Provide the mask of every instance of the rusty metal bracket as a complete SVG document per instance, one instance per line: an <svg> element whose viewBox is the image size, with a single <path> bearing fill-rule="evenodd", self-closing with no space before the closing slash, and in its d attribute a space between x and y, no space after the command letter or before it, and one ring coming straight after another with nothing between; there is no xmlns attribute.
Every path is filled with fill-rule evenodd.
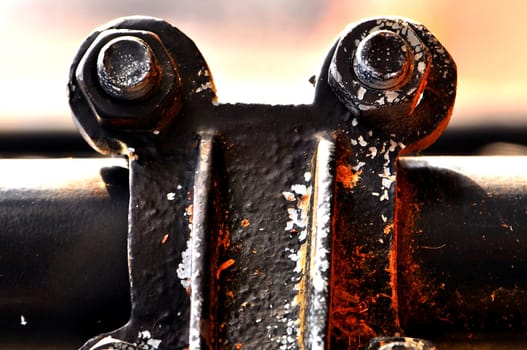
<svg viewBox="0 0 527 350"><path fill-rule="evenodd" d="M113 22L89 35L73 62L69 81L70 101L78 126L88 142L103 153L128 155L130 176L128 255L132 310L128 323L118 330L90 339L81 349L276 349L361 349L376 336L396 336L404 332L399 323L397 284L397 248L394 225L396 159L401 153L419 151L433 142L446 127L455 100L456 70L453 60L432 34L419 24L400 18L373 19L350 26L330 51L316 80L314 103L308 105L280 106L217 103L211 71L193 42L170 24L154 18L130 17Z"/></svg>

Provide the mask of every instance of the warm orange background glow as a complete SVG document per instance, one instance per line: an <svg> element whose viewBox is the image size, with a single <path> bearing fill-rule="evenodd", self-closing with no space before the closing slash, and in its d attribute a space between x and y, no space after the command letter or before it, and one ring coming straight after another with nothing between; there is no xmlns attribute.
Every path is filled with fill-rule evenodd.
<svg viewBox="0 0 527 350"><path fill-rule="evenodd" d="M517 121L527 115L527 16L527 2L507 0L497 2L476 0L455 1L393 0L350 1L326 0L243 0L216 0L188 1L154 0L149 1L131 0L110 1L106 0L1 0L0 5L0 124L1 129L72 129L66 91L68 69L73 56L86 35L96 27L116 17L135 14L151 15L161 17L175 25L195 41L211 66L221 102L310 103L314 89L308 82L309 76L316 74L329 48L347 24L365 17L395 15L409 17L424 24L445 46L457 62L459 75L458 96L453 119L454 124L478 122L483 124L492 118L498 122Z"/></svg>

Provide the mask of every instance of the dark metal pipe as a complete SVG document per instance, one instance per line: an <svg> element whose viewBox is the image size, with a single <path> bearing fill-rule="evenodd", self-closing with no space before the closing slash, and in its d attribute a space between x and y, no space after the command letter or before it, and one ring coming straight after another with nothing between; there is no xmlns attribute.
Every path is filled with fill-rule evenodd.
<svg viewBox="0 0 527 350"><path fill-rule="evenodd" d="M397 238L397 282L399 313L401 323L407 334L435 338L453 335L462 339L486 338L498 334L525 335L527 325L527 157L408 157L399 159L397 178L396 230Z"/></svg>
<svg viewBox="0 0 527 350"><path fill-rule="evenodd" d="M399 160L397 183L396 232L397 238L397 283L399 315L403 328L408 335L443 340L454 337L454 342L486 339L498 333L501 340L504 334L520 336L526 329L527 295L527 238L527 213L527 159L520 157L404 157ZM128 319L129 297L126 250L128 203L128 170L123 159L33 159L29 160L0 160L0 344L18 349L35 348L49 342L52 349L74 349L91 336L120 326Z"/></svg>
<svg viewBox="0 0 527 350"><path fill-rule="evenodd" d="M43 335L50 331L60 334L63 339L67 339L69 334L80 339L120 326L128 319L129 307L129 295L126 250L128 205L128 173L124 159L32 159L28 160L0 160L0 263L0 345L15 342L12 338L19 338L15 343L40 348Z"/></svg>

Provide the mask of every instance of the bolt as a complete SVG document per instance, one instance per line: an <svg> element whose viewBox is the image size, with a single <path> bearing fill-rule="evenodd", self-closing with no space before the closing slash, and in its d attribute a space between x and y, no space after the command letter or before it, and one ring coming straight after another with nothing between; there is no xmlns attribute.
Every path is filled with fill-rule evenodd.
<svg viewBox="0 0 527 350"><path fill-rule="evenodd" d="M134 36L122 36L112 39L102 47L97 58L97 74L99 83L105 92L111 96L122 100L131 101L142 99L147 96L158 83L159 71L155 56L150 47L144 40Z"/></svg>
<svg viewBox="0 0 527 350"><path fill-rule="evenodd" d="M411 48L403 38L396 33L386 30L381 30L372 33L365 37L359 44L355 53L353 64L353 69L359 80L366 85L372 88L379 89L391 89L403 83L408 77L411 71L412 61Z"/></svg>

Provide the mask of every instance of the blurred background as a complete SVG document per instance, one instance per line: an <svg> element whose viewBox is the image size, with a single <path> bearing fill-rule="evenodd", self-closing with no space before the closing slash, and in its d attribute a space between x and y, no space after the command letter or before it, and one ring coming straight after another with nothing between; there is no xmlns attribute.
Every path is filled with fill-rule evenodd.
<svg viewBox="0 0 527 350"><path fill-rule="evenodd" d="M458 96L452 122L452 126L520 123L527 114L527 20L527 2L510 0L492 1L470 0L461 1L387 0L354 1L326 0L221 0L178 1L170 0L0 0L0 129L3 133L13 130L74 130L67 101L66 88L68 69L74 55L86 36L95 28L116 17L139 14L160 17L172 23L194 40L211 67L221 102L308 103L312 100L314 89L307 79L316 74L330 47L347 24L366 17L392 15L405 16L423 23L445 46L457 62L459 75Z"/></svg>

